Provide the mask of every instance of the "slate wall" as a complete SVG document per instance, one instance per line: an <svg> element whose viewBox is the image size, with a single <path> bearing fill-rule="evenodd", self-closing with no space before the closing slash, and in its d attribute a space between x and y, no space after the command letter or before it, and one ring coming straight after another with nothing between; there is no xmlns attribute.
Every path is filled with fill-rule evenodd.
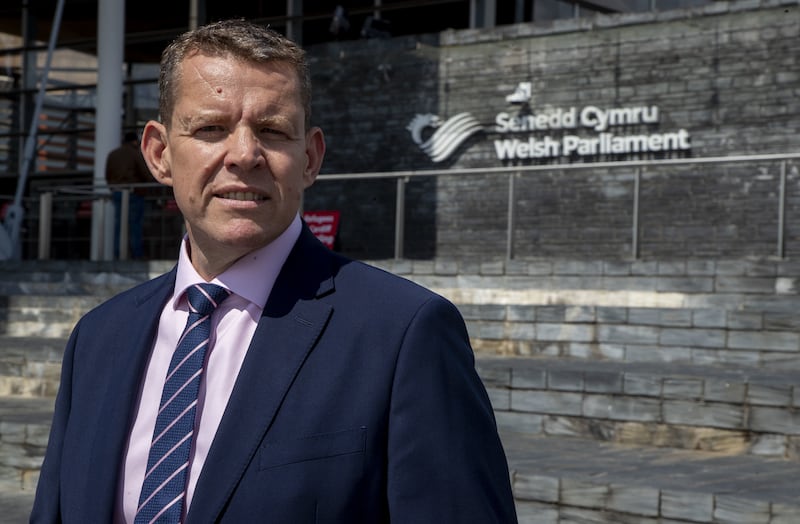
<svg viewBox="0 0 800 524"><path fill-rule="evenodd" d="M674 159L800 152L800 9L795 1L720 1L705 8L560 21L545 26L525 24L482 30L451 31L436 35L328 44L309 48L315 89L314 122L325 130L329 149L322 178L306 195L305 208L342 210L341 249L351 256L375 259L393 256L396 184L394 180L325 181L324 174L442 169L455 171L440 177L411 177L406 187L404 251L407 258L503 259L507 252L509 182L513 182L513 237L510 250L514 258L670 259L800 255L800 162L793 160L785 165L785 223L780 233L781 163L773 161L688 166L608 167L597 162ZM498 159L495 142L504 139L562 140L565 134L594 137L588 129L553 129L506 134L496 132L496 114L543 114L556 108L600 108L659 107L659 122L608 128L617 135L687 132L691 149L633 154L600 154L570 157ZM445 160L435 163L416 145L407 127L416 114L434 114L443 120L468 112L482 127ZM532 95L527 106L505 102L520 82L531 82ZM498 167L548 165L547 170L514 174L488 172ZM586 170L565 170L561 165L584 165ZM638 186L638 215L634 206Z"/></svg>

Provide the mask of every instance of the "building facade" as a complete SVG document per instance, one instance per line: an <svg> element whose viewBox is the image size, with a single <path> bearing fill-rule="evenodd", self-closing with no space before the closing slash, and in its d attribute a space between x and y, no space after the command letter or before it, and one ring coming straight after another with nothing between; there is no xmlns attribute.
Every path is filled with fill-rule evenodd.
<svg viewBox="0 0 800 524"><path fill-rule="evenodd" d="M779 160L737 158L755 155L800 153L800 11L796 2L732 1L664 12L618 14L379 40L331 43L309 47L315 89L314 122L325 130L329 145L324 173L410 172L404 191L403 255L410 258L667 258L726 258L797 255L800 251L800 178L797 159ZM339 209L341 250L358 257L383 258L393 255L397 182L391 179L326 180L324 174L306 196L306 209ZM427 170L453 172L426 177L417 175ZM716 157L736 158L728 162L701 163Z"/></svg>
<svg viewBox="0 0 800 524"><path fill-rule="evenodd" d="M795 0L769 0L621 2L612 10L609 2L480 2L453 9L454 27L476 26L477 5L495 6L495 26L410 34L414 24L400 16L430 14L446 19L419 25L440 27L447 22L446 2L402 8L399 2L384 2L383 20L394 19L394 33L358 38L358 30L380 2L366 2L348 13L351 34L319 37L333 20L310 17L302 24L314 82L313 122L324 129L329 148L321 177L305 196L305 210L339 212L336 248L356 258L468 259L488 260L544 258L665 259L768 257L787 258L800 254L800 63L800 8ZM36 257L39 193L67 184L91 184L94 95L89 81L48 89L36 163L26 198L25 258ZM82 193L56 193L52 222L53 258L87 258L92 187ZM147 249L150 258L171 258L184 228L167 190L154 190L148 206ZM155 114L157 65L149 61L127 64L125 128L136 129ZM23 132L0 133L0 206L15 192ZM21 126L19 90L10 89L0 100L0 112L10 129Z"/></svg>

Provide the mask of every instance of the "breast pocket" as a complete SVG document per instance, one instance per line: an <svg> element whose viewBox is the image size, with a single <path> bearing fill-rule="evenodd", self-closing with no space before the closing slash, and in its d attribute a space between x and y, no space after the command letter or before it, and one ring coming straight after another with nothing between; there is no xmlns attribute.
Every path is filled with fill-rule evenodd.
<svg viewBox="0 0 800 524"><path fill-rule="evenodd" d="M316 461L347 455L363 455L366 448L367 427L363 427L328 433L312 435L291 440L267 441L261 448L259 460L259 471L297 463Z"/></svg>

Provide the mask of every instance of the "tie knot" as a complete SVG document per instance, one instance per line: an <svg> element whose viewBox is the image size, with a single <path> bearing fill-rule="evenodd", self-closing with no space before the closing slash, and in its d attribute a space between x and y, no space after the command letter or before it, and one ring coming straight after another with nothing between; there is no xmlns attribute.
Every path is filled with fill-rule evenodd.
<svg viewBox="0 0 800 524"><path fill-rule="evenodd" d="M193 285L187 289L187 296L189 303L191 312L199 314L203 316L208 315L214 311L218 305L222 303L232 292L218 285L207 283Z"/></svg>

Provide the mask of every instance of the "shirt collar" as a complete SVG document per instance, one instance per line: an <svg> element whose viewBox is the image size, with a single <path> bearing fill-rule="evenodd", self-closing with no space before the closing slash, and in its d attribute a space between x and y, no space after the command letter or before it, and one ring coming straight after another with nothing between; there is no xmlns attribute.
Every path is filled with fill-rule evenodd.
<svg viewBox="0 0 800 524"><path fill-rule="evenodd" d="M214 278L211 282L222 286L263 309L274 284L283 265L288 257L302 230L301 218L297 215L284 232L269 244L242 257L221 274ZM188 236L184 236L178 259L176 281L172 301L173 307L177 307L186 289L194 284L205 282L192 265L188 255Z"/></svg>

